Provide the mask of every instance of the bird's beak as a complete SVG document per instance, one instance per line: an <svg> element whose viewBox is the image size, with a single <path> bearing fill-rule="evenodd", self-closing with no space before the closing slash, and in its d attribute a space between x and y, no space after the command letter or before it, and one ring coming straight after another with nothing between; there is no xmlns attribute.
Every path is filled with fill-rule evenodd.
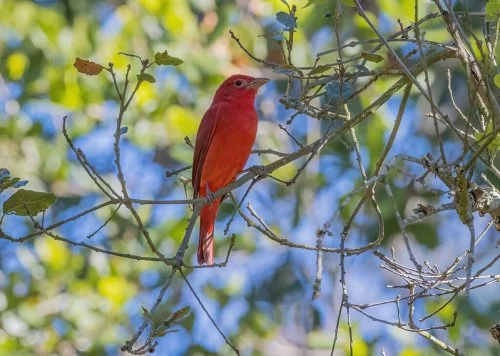
<svg viewBox="0 0 500 356"><path fill-rule="evenodd" d="M249 88L259 88L271 80L267 78L255 78L250 82L248 83L246 87Z"/></svg>

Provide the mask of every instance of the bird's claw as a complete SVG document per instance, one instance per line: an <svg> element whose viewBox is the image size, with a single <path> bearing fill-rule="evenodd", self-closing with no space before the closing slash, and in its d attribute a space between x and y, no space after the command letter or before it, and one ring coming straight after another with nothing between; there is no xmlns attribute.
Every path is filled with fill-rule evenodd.
<svg viewBox="0 0 500 356"><path fill-rule="evenodd" d="M215 199L215 195L209 188L207 183L206 188L206 196L209 206Z"/></svg>
<svg viewBox="0 0 500 356"><path fill-rule="evenodd" d="M207 191L207 196L206 194L208 200L208 204L212 204L212 203L215 199L215 194L209 191L208 193Z"/></svg>

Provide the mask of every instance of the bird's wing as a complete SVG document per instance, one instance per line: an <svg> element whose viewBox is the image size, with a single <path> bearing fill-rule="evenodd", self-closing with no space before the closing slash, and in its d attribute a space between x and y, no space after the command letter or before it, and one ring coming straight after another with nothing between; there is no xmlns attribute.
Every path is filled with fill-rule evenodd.
<svg viewBox="0 0 500 356"><path fill-rule="evenodd" d="M194 191L193 198L196 199L199 193L199 188L203 167L217 123L220 109L220 105L212 105L207 111L201 121L196 138L194 153L192 173L192 183Z"/></svg>

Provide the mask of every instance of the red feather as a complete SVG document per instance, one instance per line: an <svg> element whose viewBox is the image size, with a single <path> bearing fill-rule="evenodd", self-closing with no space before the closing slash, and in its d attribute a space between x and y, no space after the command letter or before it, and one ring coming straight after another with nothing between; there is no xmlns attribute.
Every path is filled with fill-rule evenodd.
<svg viewBox="0 0 500 356"><path fill-rule="evenodd" d="M192 173L192 183L194 190L193 196L195 199L198 197L201 174L206 155L207 155L211 140L214 133L217 121L218 111L220 110L220 106L212 105L204 115L197 133L195 144Z"/></svg>
<svg viewBox="0 0 500 356"><path fill-rule="evenodd" d="M239 75L228 78L217 91L212 104L202 119L196 138L193 162L192 181L194 193L194 198L207 196L207 188L214 193L233 181L244 167L249 156L254 142L257 130L257 114L254 108L254 101L258 88L268 80L263 79L256 79L248 76ZM204 206L200 214L200 230L198 252L198 263L213 264L214 256L214 226L218 208L221 202L220 196L210 204Z"/></svg>

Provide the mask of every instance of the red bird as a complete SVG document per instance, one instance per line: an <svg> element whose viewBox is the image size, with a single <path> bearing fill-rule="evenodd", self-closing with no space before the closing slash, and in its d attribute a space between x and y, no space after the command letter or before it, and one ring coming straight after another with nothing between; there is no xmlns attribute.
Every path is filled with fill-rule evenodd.
<svg viewBox="0 0 500 356"><path fill-rule="evenodd" d="M222 198L211 199L213 193L234 181L246 164L256 137L258 118L254 106L254 102L258 89L270 80L266 78L255 78L244 75L233 75L224 81L216 92L212 103L202 119L197 135L195 144L192 173L193 197L195 198L208 196L212 201L203 207L200 214L200 225L199 242L197 255L198 263L212 265L214 260L214 226L218 209Z"/></svg>

